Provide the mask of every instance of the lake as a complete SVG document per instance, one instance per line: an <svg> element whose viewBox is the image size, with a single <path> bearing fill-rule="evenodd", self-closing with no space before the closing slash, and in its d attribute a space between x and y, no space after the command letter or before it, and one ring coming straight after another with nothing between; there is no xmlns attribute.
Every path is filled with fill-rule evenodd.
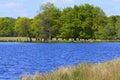
<svg viewBox="0 0 120 80"><path fill-rule="evenodd" d="M15 80L18 78L19 78L26 73L34 74L35 72L46 73L54 70L62 66L74 66L80 63L92 63L103 62L109 60L111 60L115 58L119 58L120 56L120 44L119 42L115 42L97 43L13 43L2 43L1 41L0 46L0 80Z"/></svg>

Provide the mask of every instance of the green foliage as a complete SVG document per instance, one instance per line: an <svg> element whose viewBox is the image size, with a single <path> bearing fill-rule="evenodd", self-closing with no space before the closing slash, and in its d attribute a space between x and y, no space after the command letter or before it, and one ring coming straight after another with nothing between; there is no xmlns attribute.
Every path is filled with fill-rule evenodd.
<svg viewBox="0 0 120 80"><path fill-rule="evenodd" d="M18 34L20 36L27 36L29 31L30 31L30 20L27 18L20 18L16 21L15 26L15 30Z"/></svg>
<svg viewBox="0 0 120 80"><path fill-rule="evenodd" d="M38 15L38 17L41 21L40 25L41 23L41 27L43 27L44 36L43 34L44 38L44 40L47 40L48 38L52 39L52 37L56 37L56 35L57 35L59 31L58 31L60 26L58 25L60 25L59 22L59 18L61 14L60 10L53 5L55 4L49 3L45 4L41 6L41 11Z"/></svg>
<svg viewBox="0 0 120 80"><path fill-rule="evenodd" d="M41 24L41 20L39 18L35 17L32 22L31 27L33 36L35 36L37 38L42 38L43 36L43 32L44 34L43 29L43 28Z"/></svg>
<svg viewBox="0 0 120 80"><path fill-rule="evenodd" d="M25 18L19 18L15 23L15 31L17 32L18 36L26 36L30 38L30 43L31 41L31 33L30 20L28 18L24 17Z"/></svg>
<svg viewBox="0 0 120 80"><path fill-rule="evenodd" d="M72 38L73 36L73 29L74 25L73 24L74 20L74 16L73 13L72 8L68 7L63 10L60 20L61 18L62 26L60 32L61 33L60 37L68 39L68 38Z"/></svg>
<svg viewBox="0 0 120 80"><path fill-rule="evenodd" d="M41 5L39 13L32 19L22 17L24 18L21 18L19 17L16 19L5 17L7 18L0 18L0 36L21 36L30 37L28 38L34 37L37 39L44 39L44 41L51 40L52 40L52 38L72 39L77 40L78 38L81 39L112 39L110 40L116 39L120 39L120 16L113 16L107 17L104 12L103 10L98 7L89 4L77 5L73 6L75 7L67 7L61 10L58 8L54 6L54 4L48 2L48 3Z"/></svg>
<svg viewBox="0 0 120 80"><path fill-rule="evenodd" d="M95 32L99 30L98 29L100 25L104 26L105 22L105 19L106 17L104 13L100 8L96 7L92 6L94 5L85 4L85 5L76 6L76 4L73 8L69 7L68 7L64 9L63 10L61 18L63 26L61 29L61 37L68 38L74 38L75 41L77 39L75 38L87 39L91 39L95 38Z"/></svg>
<svg viewBox="0 0 120 80"><path fill-rule="evenodd" d="M14 26L15 20L13 18L9 18L8 17L4 18L0 18L0 36L14 36Z"/></svg>
<svg viewBox="0 0 120 80"><path fill-rule="evenodd" d="M116 38L120 39L120 16L116 16L117 20L115 23L115 27L116 29L115 32L116 30L116 35L117 37Z"/></svg>

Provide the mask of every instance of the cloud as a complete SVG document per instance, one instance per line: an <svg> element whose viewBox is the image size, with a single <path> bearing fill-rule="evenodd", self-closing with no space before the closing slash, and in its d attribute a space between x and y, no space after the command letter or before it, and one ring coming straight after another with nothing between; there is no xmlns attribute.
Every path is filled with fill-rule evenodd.
<svg viewBox="0 0 120 80"><path fill-rule="evenodd" d="M2 7L7 9L11 8L12 9L21 7L20 6L20 4L13 2L9 2L11 3L1 4Z"/></svg>
<svg viewBox="0 0 120 80"><path fill-rule="evenodd" d="M14 9L16 9L22 7L23 2L22 4L23 0L12 0L14 1L8 0L3 0L5 1L0 1L0 8L5 9L11 9L9 8ZM25 0L25 1L26 1L27 0Z"/></svg>
<svg viewBox="0 0 120 80"><path fill-rule="evenodd" d="M35 15L36 13L37 15L37 10L39 10L39 6L41 6L41 5L46 3L49 2L54 3L56 7L60 7L61 9L61 5L63 9L65 6L68 6L74 3L76 0L39 0L35 1L31 0L0 0L0 14L1 12L0 17L2 16L6 16L10 17L8 16L13 17L22 16L26 16L30 17Z"/></svg>
<svg viewBox="0 0 120 80"><path fill-rule="evenodd" d="M2 13L0 16L4 15L7 16L13 17L22 16L27 16L29 12L28 13L27 9L24 8L25 2L25 1L29 1L27 0L15 0L11 1L7 0L8 1L0 1L0 11L1 9L0 13Z"/></svg>

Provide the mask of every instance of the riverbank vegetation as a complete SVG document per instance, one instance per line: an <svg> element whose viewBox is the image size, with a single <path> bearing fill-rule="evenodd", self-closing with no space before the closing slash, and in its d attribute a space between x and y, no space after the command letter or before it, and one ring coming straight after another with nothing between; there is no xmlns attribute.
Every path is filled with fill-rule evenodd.
<svg viewBox="0 0 120 80"><path fill-rule="evenodd" d="M91 42L120 42L120 40L108 40L94 39L85 39L87 40L82 39L78 39L78 37L75 41L73 38L65 39L60 38L56 39L57 38L52 38L52 40L48 39L47 42L48 43L78 43ZM0 42L30 42L29 38L27 37L0 37ZM40 43L38 42L44 43L44 39L42 37L41 40L37 41L36 38L32 37L34 38L30 38L32 39L32 42L37 43L37 42Z"/></svg>
<svg viewBox="0 0 120 80"><path fill-rule="evenodd" d="M28 75L22 77L21 80L120 80L120 59L116 59L114 60L102 63L90 64L81 64L74 67L64 67L59 69L47 74L40 74L38 73L32 76Z"/></svg>
<svg viewBox="0 0 120 80"><path fill-rule="evenodd" d="M110 40L119 40L120 38L120 16L110 16L108 17L101 8L89 4L77 5L73 6L75 7L67 7L63 9L60 9L54 6L54 4L48 2L48 3L42 5L40 8L39 12L34 18L30 19L26 17L18 17L17 19L8 17L0 18L0 37L28 37L30 42L32 41L32 38L35 38L37 42L41 42L43 38L43 42L47 42L51 40L53 40L53 38L57 38L55 39L61 38L63 41L64 39L67 40L71 39L74 41L82 39L87 40L87 39L91 39Z"/></svg>

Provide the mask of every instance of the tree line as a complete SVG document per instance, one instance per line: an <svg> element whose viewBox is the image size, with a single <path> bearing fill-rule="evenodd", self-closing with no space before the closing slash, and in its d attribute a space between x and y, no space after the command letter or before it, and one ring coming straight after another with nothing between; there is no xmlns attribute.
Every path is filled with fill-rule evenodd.
<svg viewBox="0 0 120 80"><path fill-rule="evenodd" d="M5 36L9 36L13 37L14 36L18 36L29 37L29 40L32 41L32 38L36 38L36 40L39 40L44 39L45 42L49 41L47 40L51 40L54 38L59 39L57 38L67 39L71 38L75 40L78 39L103 39L107 40L120 39L120 16L110 16L108 17L101 8L89 4L77 5L73 6L75 7L67 7L63 9L62 10L54 6L54 4L50 3L46 3L41 6L39 12L35 17L31 19L26 17L19 17L16 19L8 17L0 18L0 36L4 37Z"/></svg>

